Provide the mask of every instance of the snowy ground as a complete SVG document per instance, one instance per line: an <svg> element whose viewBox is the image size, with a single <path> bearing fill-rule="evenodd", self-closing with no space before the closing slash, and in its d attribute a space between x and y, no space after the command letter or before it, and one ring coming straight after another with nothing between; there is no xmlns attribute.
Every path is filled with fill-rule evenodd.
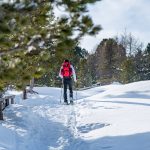
<svg viewBox="0 0 150 150"><path fill-rule="evenodd" d="M125 85L114 84L106 86L97 87L92 89L77 92L77 99L78 99L73 106L60 104L60 96L61 90L58 88L47 88L49 87L35 88L34 90L38 91L40 95L29 95L28 100L21 100L19 92L10 92L16 95L16 104L9 106L4 112L4 121L0 121L0 150L150 150L150 81L143 81ZM75 91L73 95L76 95Z"/></svg>

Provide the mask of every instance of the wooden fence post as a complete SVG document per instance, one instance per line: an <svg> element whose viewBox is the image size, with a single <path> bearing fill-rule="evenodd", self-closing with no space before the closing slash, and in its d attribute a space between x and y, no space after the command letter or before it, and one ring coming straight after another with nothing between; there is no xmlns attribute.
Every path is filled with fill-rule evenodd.
<svg viewBox="0 0 150 150"><path fill-rule="evenodd" d="M14 97L11 97L11 104L14 104Z"/></svg>
<svg viewBox="0 0 150 150"><path fill-rule="evenodd" d="M6 106L6 108L9 104L9 98L5 99L6 103L5 102Z"/></svg>
<svg viewBox="0 0 150 150"><path fill-rule="evenodd" d="M3 101L0 100L0 120L3 120L3 111L2 113L3 109Z"/></svg>

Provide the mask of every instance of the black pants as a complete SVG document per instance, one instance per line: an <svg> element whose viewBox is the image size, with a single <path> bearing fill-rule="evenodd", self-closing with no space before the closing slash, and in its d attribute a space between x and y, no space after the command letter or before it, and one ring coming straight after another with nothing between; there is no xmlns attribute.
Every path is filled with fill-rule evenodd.
<svg viewBox="0 0 150 150"><path fill-rule="evenodd" d="M73 98L73 94L72 85L72 79L70 78L65 78L63 79L64 89L64 102L67 102L67 88L69 85L70 96L71 100Z"/></svg>

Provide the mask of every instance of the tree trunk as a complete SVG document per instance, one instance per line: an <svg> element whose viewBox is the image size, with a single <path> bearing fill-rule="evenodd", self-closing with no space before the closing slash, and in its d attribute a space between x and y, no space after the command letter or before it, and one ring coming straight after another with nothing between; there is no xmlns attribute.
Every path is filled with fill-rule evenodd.
<svg viewBox="0 0 150 150"><path fill-rule="evenodd" d="M0 92L0 98L2 98L3 94L3 92Z"/></svg>
<svg viewBox="0 0 150 150"><path fill-rule="evenodd" d="M30 81L30 84L29 91L33 91L34 85L34 79L33 77Z"/></svg>
<svg viewBox="0 0 150 150"><path fill-rule="evenodd" d="M0 120L3 120L3 115L2 108L3 110L2 106L2 104L3 106L2 101L0 101Z"/></svg>
<svg viewBox="0 0 150 150"><path fill-rule="evenodd" d="M26 88L24 88L23 93L23 98L24 100L27 99L27 93Z"/></svg>

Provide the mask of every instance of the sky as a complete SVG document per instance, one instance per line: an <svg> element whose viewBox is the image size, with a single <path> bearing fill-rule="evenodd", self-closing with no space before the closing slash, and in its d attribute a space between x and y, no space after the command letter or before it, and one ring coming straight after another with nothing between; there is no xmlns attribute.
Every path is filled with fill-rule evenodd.
<svg viewBox="0 0 150 150"><path fill-rule="evenodd" d="M97 36L93 37L87 36L82 39L81 43L81 47L85 48L86 49L90 52L94 51L101 40L105 38L109 38L122 34L126 31L131 34L146 46L149 41L150 35L150 17L149 12L150 0L102 0L102 1L90 6L89 9L89 13L91 17L92 17L95 24L99 24L101 25L103 29L99 33Z"/></svg>
<svg viewBox="0 0 150 150"><path fill-rule="evenodd" d="M150 0L103 0L101 1L89 6L89 14L92 18L95 24L100 25L101 25L103 29L99 33L99 34L93 37L89 36L85 36L80 42L80 47L84 48L90 52L93 52L97 47L102 40L102 39L106 38L110 38L115 36L118 35L118 36L122 34L126 31L127 33L131 33L134 37L144 44L145 48L146 47L148 42L150 42L150 29L149 31L150 25L150 17L149 12ZM57 10L56 13L58 15L63 14ZM0 1L4 1L2 0L0 0ZM9 0L4 0L7 1Z"/></svg>

